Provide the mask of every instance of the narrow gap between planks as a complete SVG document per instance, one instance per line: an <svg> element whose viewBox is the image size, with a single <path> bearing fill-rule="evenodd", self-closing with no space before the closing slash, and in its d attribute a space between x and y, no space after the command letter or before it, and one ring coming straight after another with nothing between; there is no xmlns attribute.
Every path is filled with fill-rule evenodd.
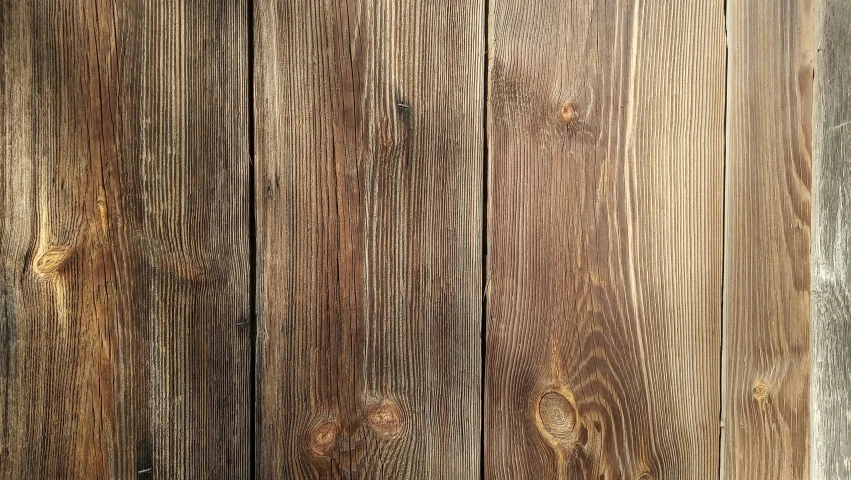
<svg viewBox="0 0 851 480"><path fill-rule="evenodd" d="M719 369L720 373L719 386L719 410L718 475L719 480L724 480L724 460L725 450L724 446L726 429L725 420L726 409L724 392L726 377L726 357L725 316L726 269L727 249L728 242L727 235L727 180L728 176L727 167L728 150L727 146L728 134L729 92L729 68L730 46L728 18L728 0L722 0L722 13L724 18L725 66L724 76L725 80L724 89L723 136L724 143L722 172L724 176L722 180L722 260L721 283L720 316L720 337L719 356L720 362Z"/></svg>
<svg viewBox="0 0 851 480"><path fill-rule="evenodd" d="M484 52L482 64L483 73L482 134L482 224L481 243L482 247L481 258L482 294L480 346L481 351L480 374L481 403L480 407L481 415L480 438L480 478L485 478L485 468L486 382L487 326L488 267L488 230L489 202L488 190L489 162L488 135L489 71L490 46L489 33L489 0L483 0L483 40Z"/></svg>
<svg viewBox="0 0 851 480"><path fill-rule="evenodd" d="M247 64L248 138L249 161L248 184L249 220L249 355L249 379L250 383L249 396L249 440L250 444L249 479L255 479L258 459L257 437L256 432L259 420L256 406L258 385L257 370L257 304L258 300L257 293L257 232L255 186L256 175L255 140L255 112L254 89L255 74L254 29L254 0L246 0L247 37L246 41L248 65Z"/></svg>

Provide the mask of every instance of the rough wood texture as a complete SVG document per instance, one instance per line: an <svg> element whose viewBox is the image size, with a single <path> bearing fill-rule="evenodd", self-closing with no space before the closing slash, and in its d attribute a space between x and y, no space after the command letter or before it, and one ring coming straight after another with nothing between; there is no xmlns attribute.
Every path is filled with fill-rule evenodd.
<svg viewBox="0 0 851 480"><path fill-rule="evenodd" d="M490 160L485 457L485 478L704 479L718 476L720 325L721 318L724 86L724 15L722 1L545 1L491 0L489 131Z"/></svg>
<svg viewBox="0 0 851 480"><path fill-rule="evenodd" d="M261 478L478 478L480 461L481 387L481 262L484 39L483 4L478 0L403 1L257 0L255 5L258 262L258 472Z"/></svg>
<svg viewBox="0 0 851 480"><path fill-rule="evenodd" d="M849 26L851 3L847 0L823 0L819 9L816 63L816 82L815 151L813 188L812 297L812 318L811 437L812 479L851 478L851 135L851 88L848 83L851 78L851 33Z"/></svg>
<svg viewBox="0 0 851 480"><path fill-rule="evenodd" d="M247 20L245 1L192 0L185 2L2 0L0 4L0 201L0 390L0 478L17 478L237 478L247 476L249 465L249 337L243 324L249 311L248 264Z"/></svg>
<svg viewBox="0 0 851 480"><path fill-rule="evenodd" d="M808 477L808 367L810 266L809 262L811 161L812 59L812 5L810 0L728 0L728 72L725 249L723 419L725 427L722 439L723 479L801 479Z"/></svg>

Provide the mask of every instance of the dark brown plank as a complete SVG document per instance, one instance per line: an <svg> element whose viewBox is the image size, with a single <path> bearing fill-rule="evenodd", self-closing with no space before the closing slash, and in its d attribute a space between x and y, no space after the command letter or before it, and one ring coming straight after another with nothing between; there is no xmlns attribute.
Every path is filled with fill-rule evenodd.
<svg viewBox="0 0 851 480"><path fill-rule="evenodd" d="M810 240L811 125L813 65L812 0L728 0L727 5L729 60L728 88L725 247L723 422L722 450L724 479L808 479L808 363L810 280L809 248Z"/></svg>
<svg viewBox="0 0 851 480"><path fill-rule="evenodd" d="M484 5L478 0L462 0L370 2L366 1L261 0L255 1L257 195L259 304L258 343L258 471L261 478L478 478L480 461L481 385L481 264L484 37Z"/></svg>
<svg viewBox="0 0 851 480"><path fill-rule="evenodd" d="M814 153L812 247L812 325L811 430L812 478L851 478L851 418L848 414L851 403L851 135L851 88L848 83L851 78L851 29L851 2L844 0L823 0L817 13L816 96Z"/></svg>
<svg viewBox="0 0 851 480"><path fill-rule="evenodd" d="M722 270L722 221L725 46L722 1L546 1L491 0L489 131L490 152L485 457L485 477L521 479L709 479L718 475L720 306Z"/></svg>
<svg viewBox="0 0 851 480"><path fill-rule="evenodd" d="M0 229L0 389L0 478L246 478L250 466L249 340L247 328L238 326L249 314L248 253L247 5L242 1L147 2L95 0L59 1L1 0L0 5L0 209L3 214Z"/></svg>

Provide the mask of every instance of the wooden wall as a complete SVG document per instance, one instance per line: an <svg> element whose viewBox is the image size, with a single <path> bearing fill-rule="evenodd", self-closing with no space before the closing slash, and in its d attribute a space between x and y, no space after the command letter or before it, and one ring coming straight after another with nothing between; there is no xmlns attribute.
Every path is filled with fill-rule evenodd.
<svg viewBox="0 0 851 480"><path fill-rule="evenodd" d="M851 477L851 240L851 87L851 2L847 0L539 0L0 0L0 478L117 478L706 479L833 479Z"/></svg>

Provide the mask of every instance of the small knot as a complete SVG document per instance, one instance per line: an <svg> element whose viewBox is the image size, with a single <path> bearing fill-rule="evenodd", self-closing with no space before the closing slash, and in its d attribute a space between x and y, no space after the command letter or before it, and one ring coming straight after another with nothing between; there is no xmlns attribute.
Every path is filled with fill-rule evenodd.
<svg viewBox="0 0 851 480"><path fill-rule="evenodd" d="M401 411L396 403L388 401L384 401L368 407L366 412L367 422L374 431L382 438L390 439L398 437L402 431L403 424L402 420Z"/></svg>
<svg viewBox="0 0 851 480"><path fill-rule="evenodd" d="M33 271L37 274L44 277L50 276L60 272L72 256L74 252L72 247L62 246L50 246L36 257L33 266Z"/></svg>
<svg viewBox="0 0 851 480"><path fill-rule="evenodd" d="M653 480L653 476L649 473L647 472L643 472L638 476L636 480Z"/></svg>
<svg viewBox="0 0 851 480"><path fill-rule="evenodd" d="M575 406L566 396L559 392L554 391L550 391L543 394L540 398L538 404L538 413L540 420L539 428L544 433L551 438L551 442L555 444L562 444L571 441L573 438L577 421L577 412Z"/></svg>
<svg viewBox="0 0 851 480"><path fill-rule="evenodd" d="M318 456L325 456L333 449L335 442L340 432L340 426L335 422L329 420L314 427L309 434L308 446L311 452Z"/></svg>
<svg viewBox="0 0 851 480"><path fill-rule="evenodd" d="M561 111L561 117L565 123L569 123L579 116L573 104L568 102L563 104Z"/></svg>
<svg viewBox="0 0 851 480"><path fill-rule="evenodd" d="M759 380L754 383L752 391L754 398L758 401L760 401L767 397L769 392L769 386L760 380Z"/></svg>

